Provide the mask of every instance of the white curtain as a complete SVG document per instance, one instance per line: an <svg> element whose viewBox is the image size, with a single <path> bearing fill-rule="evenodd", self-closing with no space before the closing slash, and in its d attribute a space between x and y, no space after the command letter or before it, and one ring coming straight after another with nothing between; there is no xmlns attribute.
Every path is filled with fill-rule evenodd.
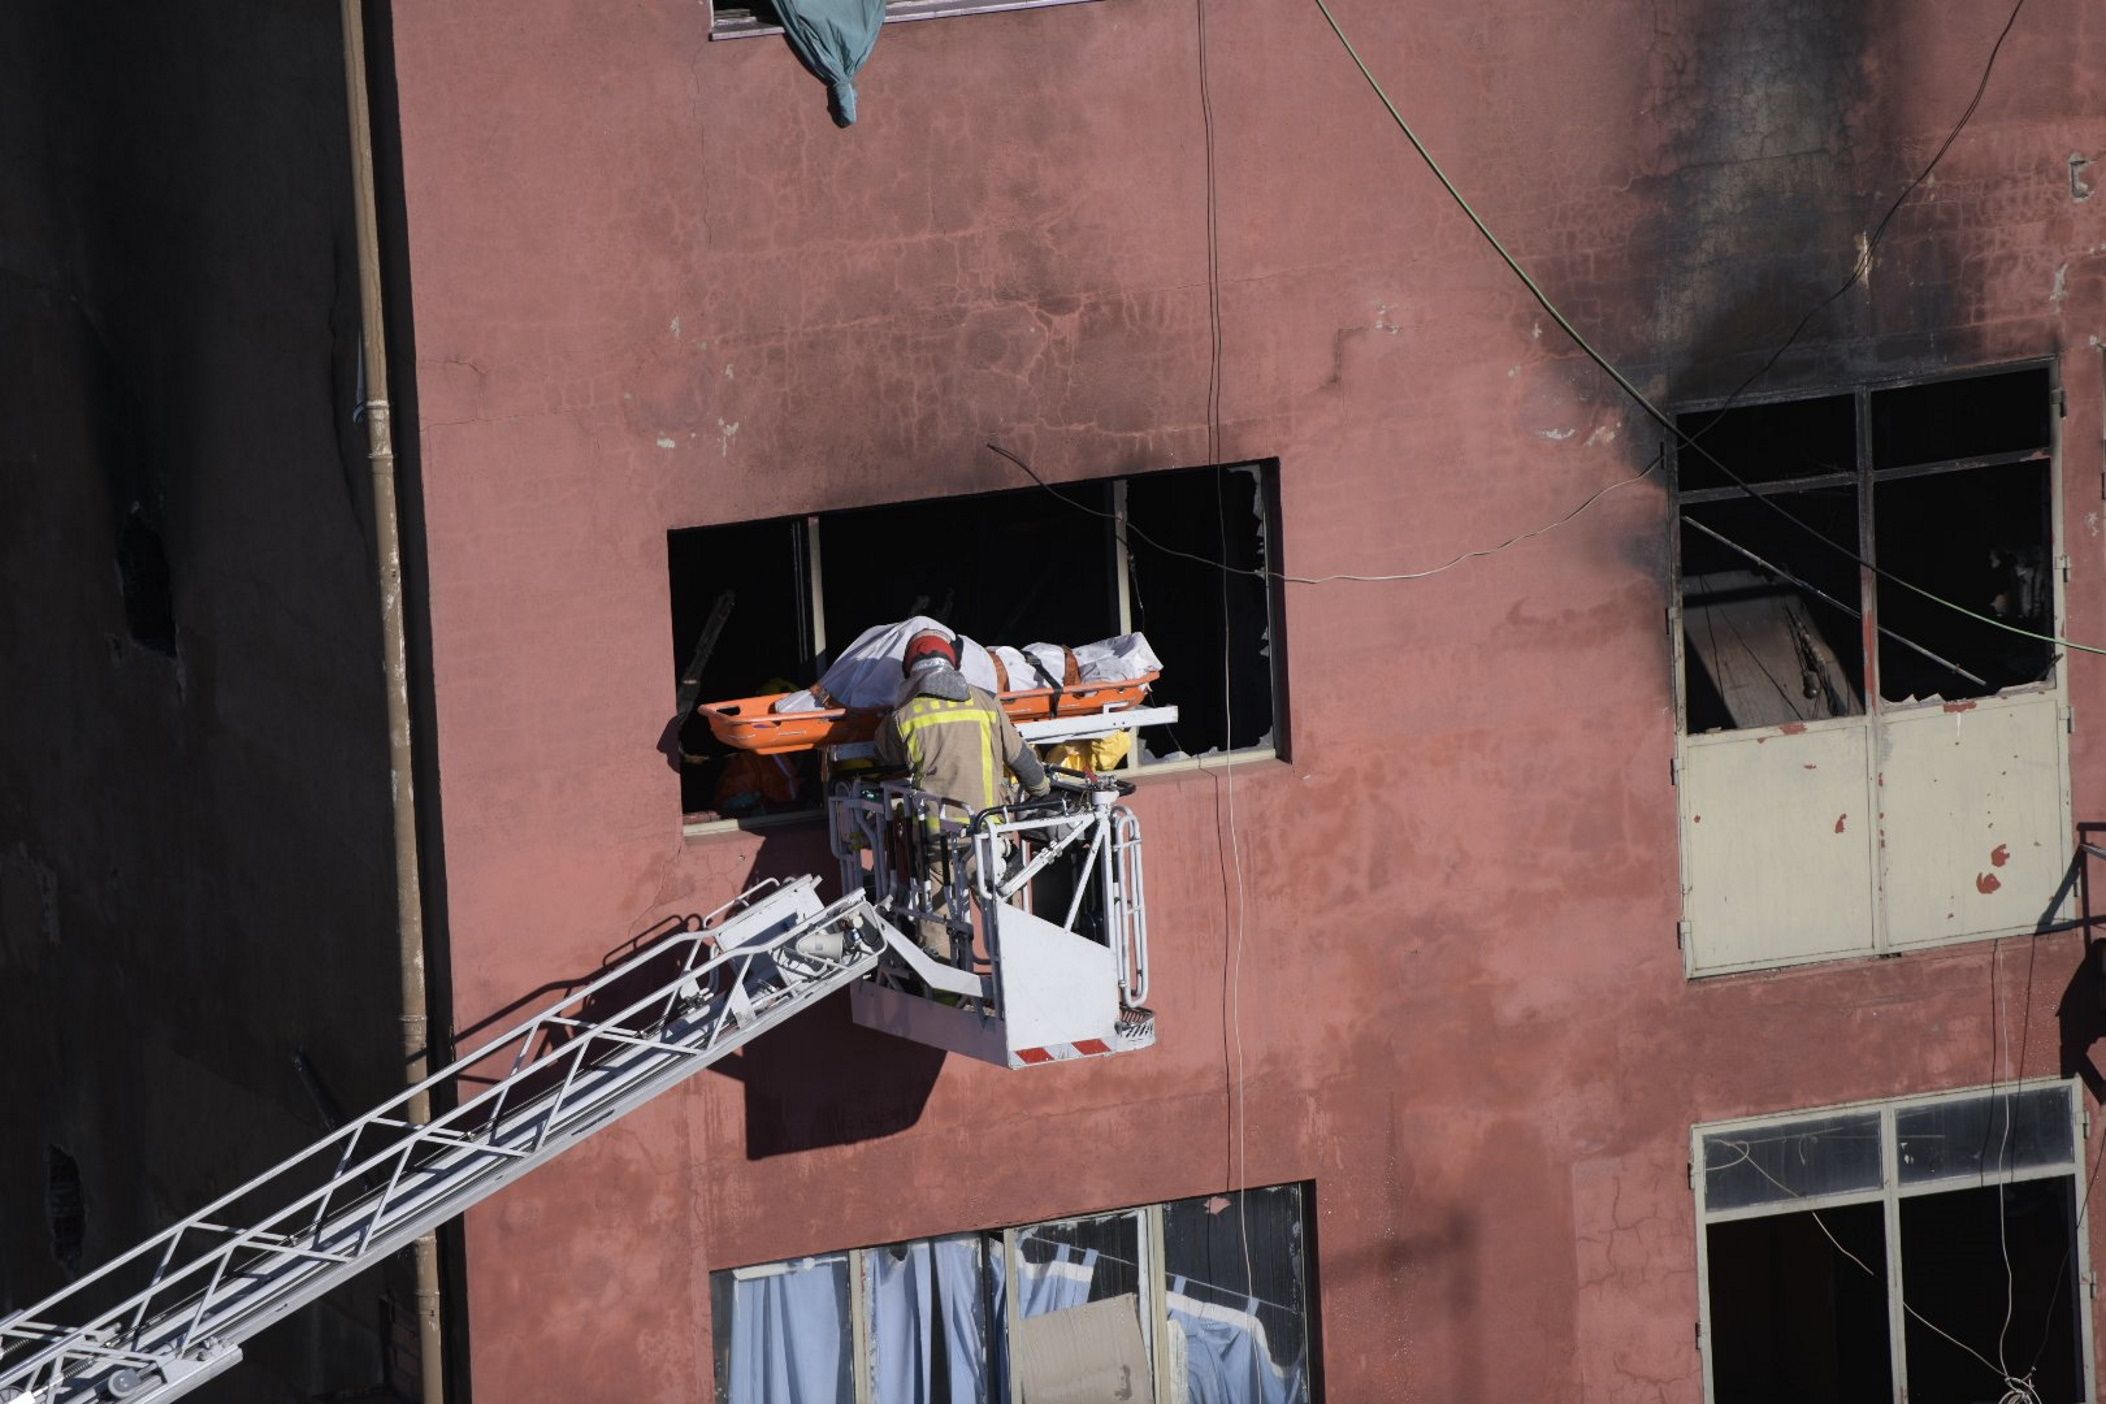
<svg viewBox="0 0 2106 1404"><path fill-rule="evenodd" d="M1183 1336L1186 1368L1186 1404L1297 1404L1304 1398L1301 1361L1284 1370L1275 1362L1253 1298L1240 1310L1208 1303L1185 1294L1186 1278L1173 1278L1167 1304L1170 1321Z"/></svg>
<svg viewBox="0 0 2106 1404"><path fill-rule="evenodd" d="M833 1404L851 1396L847 1334L847 1260L839 1257L793 1264L780 1271L737 1279L734 1284L733 1335L729 1367L731 1404Z"/></svg>
<svg viewBox="0 0 2106 1404"><path fill-rule="evenodd" d="M962 1237L872 1251L868 1260L873 1264L871 1280L877 1404L982 1404L988 1397L987 1323L981 1276L983 1248L978 1237ZM940 1365L936 1337L940 1321L942 1342Z"/></svg>
<svg viewBox="0 0 2106 1404"><path fill-rule="evenodd" d="M1051 1261L1039 1265L1024 1260L1020 1266L1021 1290L1019 1301L1020 1317L1029 1318L1080 1306L1088 1303L1098 1254L1097 1249L1086 1250L1079 1263L1074 1261L1072 1248L1062 1243Z"/></svg>

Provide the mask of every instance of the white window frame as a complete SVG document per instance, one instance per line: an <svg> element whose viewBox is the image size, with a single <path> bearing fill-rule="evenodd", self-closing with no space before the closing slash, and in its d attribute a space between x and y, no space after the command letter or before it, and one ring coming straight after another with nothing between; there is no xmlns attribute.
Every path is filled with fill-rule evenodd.
<svg viewBox="0 0 2106 1404"><path fill-rule="evenodd" d="M1094 0L887 0L884 25L959 15L1034 9L1081 3L1094 3ZM781 26L762 23L747 5L711 3L711 41L757 37L783 34Z"/></svg>
<svg viewBox="0 0 2106 1404"><path fill-rule="evenodd" d="M1871 687L1863 714L1794 724L1692 734L1688 729L1688 684L1681 547L1683 495L1678 471L1670 493L1667 525L1671 696L1674 710L1675 748L1671 771L1677 797L1679 874L1684 907L1676 935L1688 980L1922 950L2036 932L2035 913L2019 925L1932 938L1890 930L1879 853L1873 853L1870 871L1871 941L1865 949L1706 964L1699 961L1700 933L1693 930L1686 899L1692 889L1691 846L1693 824L1688 787L1680 783L1695 749L1753 743L1780 732L1865 732L1866 793L1878 793L1884 730L1891 722L1941 710L1942 701L1888 702ZM1874 520L1867 499L1874 483L1960 470L1974 460L1945 460L1881 474L1871 473L1871 398L1879 391L1949 383L2032 369L2046 370L2049 399L2047 458L2049 534L2047 545L2055 633L2066 627L2070 565L2065 542L2062 422L2066 397L2057 357L2018 358L1962 369L1855 381L1844 385L1717 401L1695 401L1675 407L1678 416L1718 410L1852 395L1855 403L1858 458L1849 476L1859 497L1859 556L1873 561ZM1978 700L1983 705L2036 695L2054 698L2059 737L2056 758L2062 833L2074 834L2068 737L2072 726L2066 657L2058 661L2048 681L2007 687ZM1876 620L1875 584L1866 580L1857 601L1844 600ZM1661 447L1673 460L1679 443L1670 440ZM1702 500L1712 500L1727 489L1704 489Z"/></svg>
<svg viewBox="0 0 2106 1404"><path fill-rule="evenodd" d="M1713 1224L1865 1204L1882 1205L1885 1258L1882 1268L1887 1297L1893 1404L1907 1404L1906 1314L1903 1308L1900 1206L1904 1199L1958 1189L2071 1177L2074 1272L2080 1290L2071 1306L2078 1321L2081 1380L2085 1400L2097 1400L2091 1303L2098 1287L2091 1268L2085 1199L2089 1120L2078 1080L2038 1078L1926 1095L1856 1102L1699 1124L1692 1127L1689 1145L1689 1177L1695 1201L1699 1310L1698 1331L1705 1404L1715 1404L1711 1348L1713 1334L1709 1282L1708 1229ZM1779 1200L1712 1212L1706 1205L1705 1137L1867 1112L1878 1114L1881 1140L1881 1185L1876 1188ZM2069 1163L1944 1177L1906 1186L1900 1183L1897 1164L1896 1114L1927 1106L2045 1090L2062 1090L2069 1108L2072 1152Z"/></svg>
<svg viewBox="0 0 2106 1404"><path fill-rule="evenodd" d="M1141 781L1220 769L1227 766L1285 759L1288 717L1286 659L1283 643L1285 603L1279 580L1267 582L1266 619L1268 646L1265 654L1273 708L1272 738L1267 744L1142 763L1138 739L1118 768L1122 779ZM1135 622L1130 560L1131 544L1126 544L1127 483L1154 473L1127 473L1100 480L1109 484L1113 506L1112 519L1105 524L1112 564L1112 583L1118 633L1131 633ZM807 513L802 516L802 547L809 589L806 654L818 672L825 671L830 645L826 631L821 524L828 513ZM1210 465L1222 472L1251 470L1257 477L1256 500L1269 569L1279 569L1273 555L1280 535L1279 464L1271 458ZM683 819L682 836L689 839L805 823L826 814L822 802L806 808L744 818ZM1077 3L1073 0L1040 0L1044 3ZM1163 472L1197 471L1174 468Z"/></svg>

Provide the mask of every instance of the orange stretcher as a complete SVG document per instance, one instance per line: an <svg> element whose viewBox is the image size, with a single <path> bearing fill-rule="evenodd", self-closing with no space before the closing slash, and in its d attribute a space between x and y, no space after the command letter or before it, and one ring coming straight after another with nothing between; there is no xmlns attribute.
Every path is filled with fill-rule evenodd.
<svg viewBox="0 0 2106 1404"><path fill-rule="evenodd" d="M698 709L706 717L716 740L729 747L768 756L871 740L887 708L834 708L781 712L772 711L775 702L787 694L777 694L702 704ZM1017 723L1122 710L1139 705L1160 673L1152 672L1137 678L1097 682L1079 682L1064 687L1005 691L998 695L1006 714Z"/></svg>

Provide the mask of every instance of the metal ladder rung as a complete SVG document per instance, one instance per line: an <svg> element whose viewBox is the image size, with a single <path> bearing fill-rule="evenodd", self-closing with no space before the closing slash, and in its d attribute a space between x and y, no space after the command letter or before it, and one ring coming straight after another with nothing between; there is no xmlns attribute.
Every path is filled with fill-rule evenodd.
<svg viewBox="0 0 2106 1404"><path fill-rule="evenodd" d="M451 1131L388 1118L375 1118L371 1124L388 1126L411 1131L420 1139L438 1144L508 1157L525 1157L528 1152L461 1135Z"/></svg>
<svg viewBox="0 0 2106 1404"><path fill-rule="evenodd" d="M196 1230L244 1237L251 1243L269 1252L335 1263L347 1263L355 1260L351 1256L302 1247L288 1236L208 1222L198 1222L191 1226Z"/></svg>

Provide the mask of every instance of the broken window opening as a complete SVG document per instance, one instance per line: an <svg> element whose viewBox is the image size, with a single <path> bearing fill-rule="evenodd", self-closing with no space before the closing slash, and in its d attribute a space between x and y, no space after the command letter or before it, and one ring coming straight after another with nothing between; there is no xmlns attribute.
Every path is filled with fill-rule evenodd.
<svg viewBox="0 0 2106 1404"><path fill-rule="evenodd" d="M1899 1205L1904 1297L1915 1312L1906 1322L1905 1345L1911 1404L1968 1404L1998 1395L2001 1383L1980 1361L1926 1323L1931 1323L1998 1361L2000 1353L2010 1374L2033 1372L2033 1385L2042 1404L2074 1404L2083 1398L2079 1332L2073 1305L2083 1299L2071 1255L2074 1179L2061 1177L1970 1188L1906 1198ZM2008 1257L2009 1323L2006 1327Z"/></svg>
<svg viewBox="0 0 2106 1404"><path fill-rule="evenodd" d="M1684 508L1681 547L1687 723L1691 733L1805 722L1862 713L1863 633L1855 610L1861 594L1857 567L1838 552L1804 549L1810 538L1761 503L1740 496ZM1858 530L1855 487L1779 493L1780 505L1833 540L1855 542Z"/></svg>
<svg viewBox="0 0 2106 1404"><path fill-rule="evenodd" d="M1893 575L1985 616L2040 634L2055 633L2051 569L2050 470L2042 461L1877 482L1873 489L1876 559ZM1964 616L1883 576L1876 581L1876 606L1881 623L1903 637L1922 641L1959 667L1941 666L1885 637L1880 643L1879 676L1882 699L1897 703L1937 697L1948 700L1979 697L2048 680L2057 658L2053 645Z"/></svg>
<svg viewBox="0 0 2106 1404"><path fill-rule="evenodd" d="M790 690L815 675L804 518L785 518L668 534L676 694L682 703L677 730L683 812L744 819L809 810L818 803L818 770L810 755L762 756L733 751L716 742L695 704Z"/></svg>
<svg viewBox="0 0 2106 1404"><path fill-rule="evenodd" d="M1853 1263L1845 1252L1878 1271L1886 1261L1882 1208L1875 1202L1826 1209L1819 1215L1804 1211L1710 1224L1707 1236L1711 1321L1710 1349L1715 1404L1763 1404L1784 1398L1808 1404L1852 1404L1892 1396L1885 1284Z"/></svg>
<svg viewBox="0 0 2106 1404"><path fill-rule="evenodd" d="M1870 399L1873 463L1880 470L2015 453L2046 452L2052 439L2052 386L2048 368L2036 366L1961 379L1927 382L1871 392Z"/></svg>
<svg viewBox="0 0 2106 1404"><path fill-rule="evenodd" d="M1677 451L1684 722L1688 734L1810 722L1894 705L1982 697L2049 681L2057 658L2053 645L1968 616L1940 600L2034 634L2055 634L2051 441L2053 386L2047 367L2029 368L1680 416L1677 425L1699 443ZM1719 463L1763 491L1759 502L1733 483ZM1868 547L1859 527L1868 517L1873 529ZM1865 640L1877 636L1878 648L1868 659Z"/></svg>
<svg viewBox="0 0 2106 1404"><path fill-rule="evenodd" d="M57 1145L47 1145L46 1168L46 1217L53 1256L70 1278L78 1273L81 1264L85 1234L85 1208L80 1169L76 1160Z"/></svg>
<svg viewBox="0 0 2106 1404"><path fill-rule="evenodd" d="M1855 473L1857 462L1855 403L1850 394L1741 405L1721 411L1699 411L1678 416L1678 429L1695 441L1697 447L1683 446L1678 457L1679 485L1684 492L1737 486L1726 470L1751 485Z"/></svg>
<svg viewBox="0 0 2106 1404"><path fill-rule="evenodd" d="M1922 1404L1965 1404L2004 1397L2010 1380L2028 1378L2042 1404L2075 1404L2089 1396L2080 1318L2085 1248L2077 1220L2077 1083L2057 1082L1840 1109L1762 1125L1698 1128L1695 1136L1705 1264L1705 1355L1713 1395L1718 1404L1782 1398L1817 1401L1904 1397Z"/></svg>
<svg viewBox="0 0 2106 1404"><path fill-rule="evenodd" d="M1089 518L1036 489L890 505L828 514L819 519L826 637L845 643L873 625L925 614L984 644L1085 643L1119 632L1109 572L1102 568L1097 529ZM1062 488L1064 494L1094 511L1109 512L1108 484L1086 483Z"/></svg>
<svg viewBox="0 0 2106 1404"><path fill-rule="evenodd" d="M1134 627L1146 633L1163 663L1163 678L1150 701L1178 706L1181 715L1174 726L1144 729L1137 738L1140 765L1218 753L1265 749L1273 745L1272 602L1263 475L1256 466L1171 471L1129 479L1126 486L1127 558Z"/></svg>
<svg viewBox="0 0 2106 1404"><path fill-rule="evenodd" d="M877 624L925 614L982 643L1078 645L1134 630L1146 632L1164 667L1149 701L1181 709L1178 724L1142 731L1126 765L1145 766L1231 751L1278 749L1279 597L1268 572L1276 464L1184 469L1060 486L1058 496L1037 487L670 532L668 547L683 814L692 822L759 819L818 811L819 769L812 755L759 756L720 747L693 704L796 689L817 679L829 650ZM1119 521L1134 529L1121 552Z"/></svg>
<svg viewBox="0 0 2106 1404"><path fill-rule="evenodd" d="M136 644L170 657L176 655L176 627L173 609L171 569L163 538L141 504L134 502L123 518L116 545L116 560L128 634Z"/></svg>

